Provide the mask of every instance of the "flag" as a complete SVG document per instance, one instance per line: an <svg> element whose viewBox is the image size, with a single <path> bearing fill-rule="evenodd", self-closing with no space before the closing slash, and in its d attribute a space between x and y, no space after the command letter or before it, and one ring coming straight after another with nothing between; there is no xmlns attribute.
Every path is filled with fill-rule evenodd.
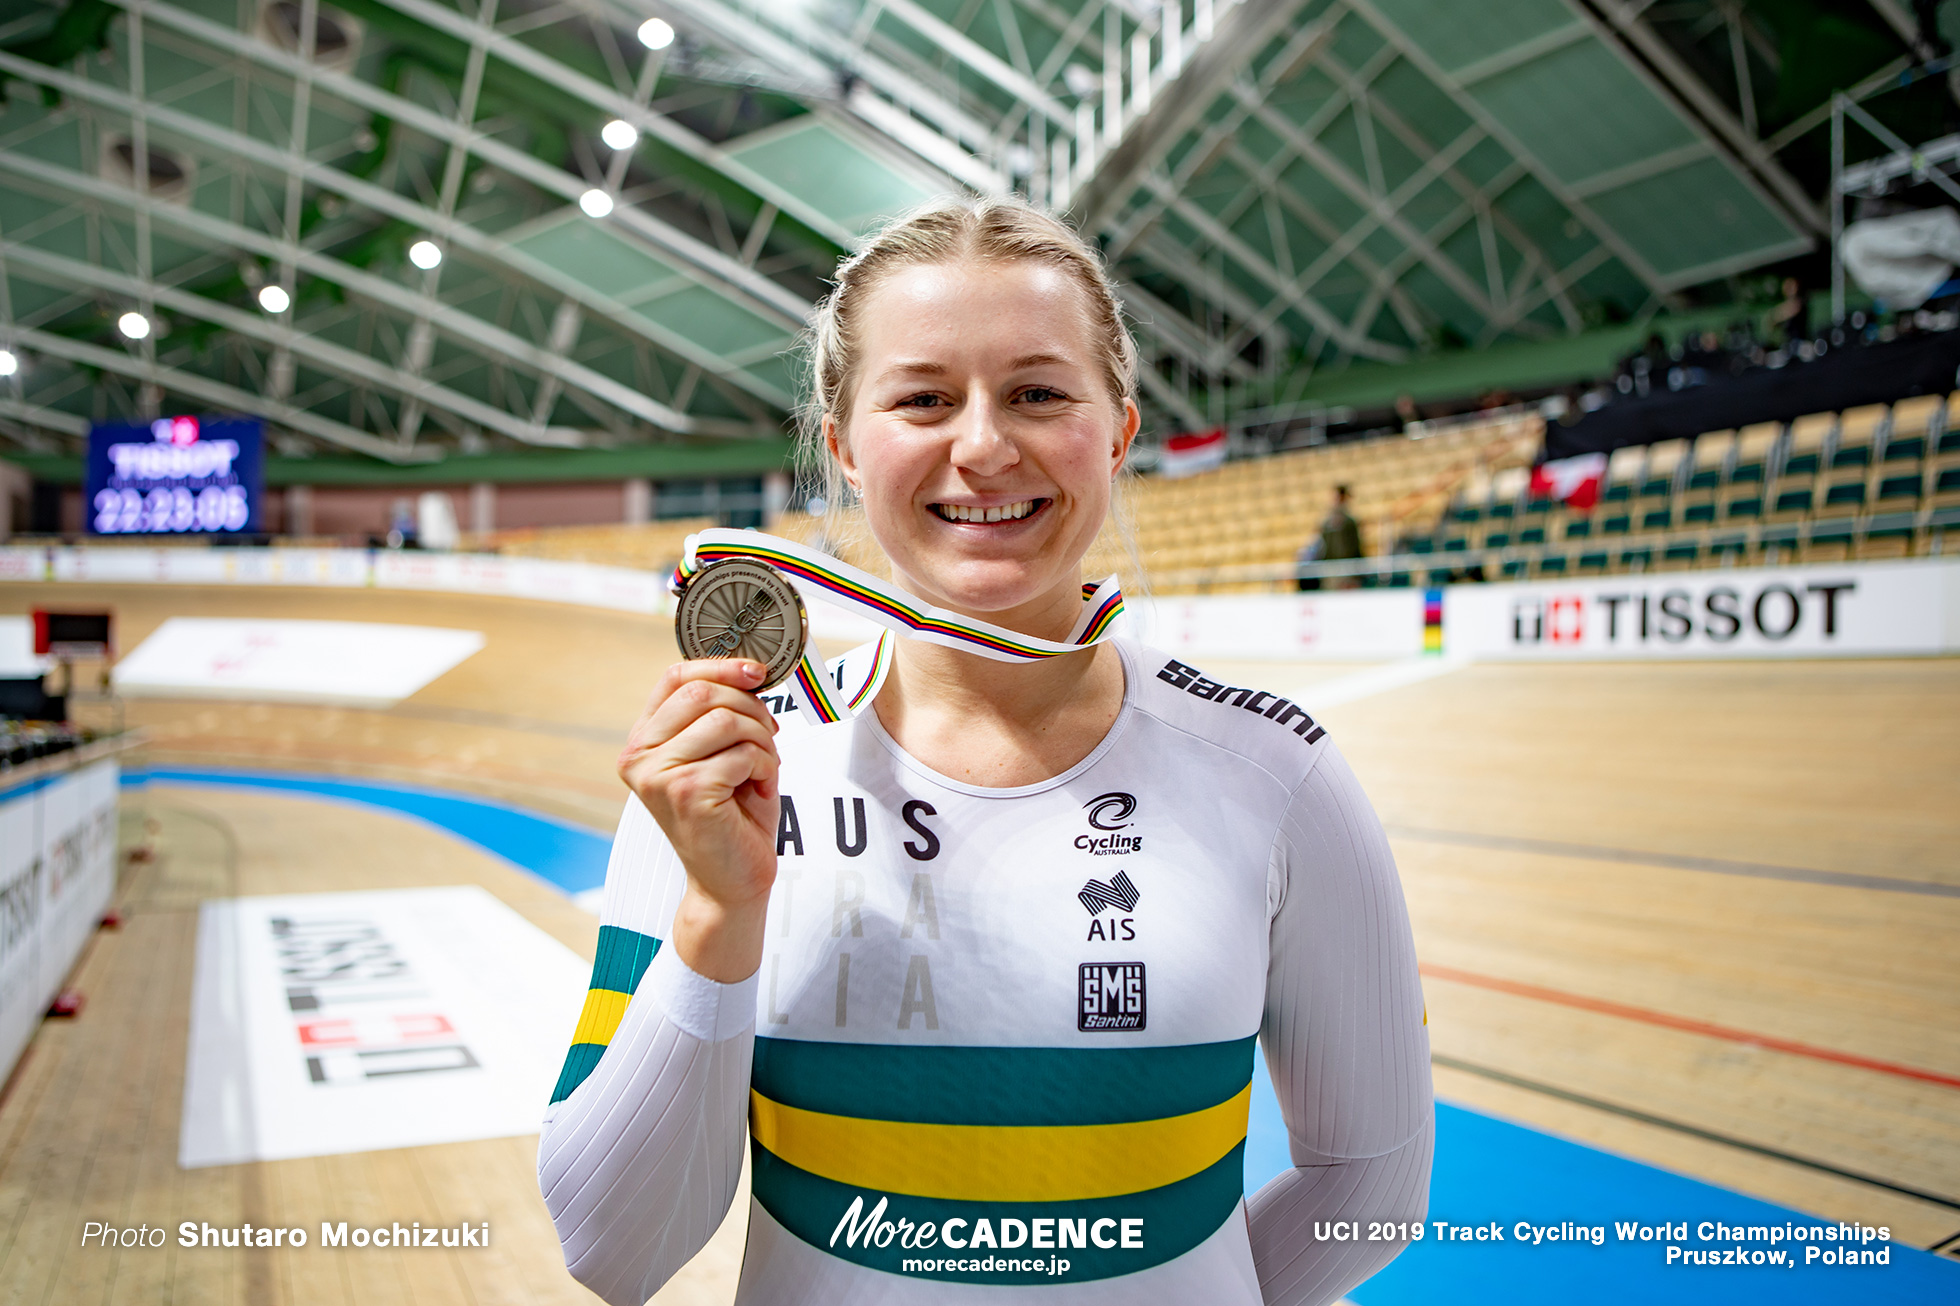
<svg viewBox="0 0 1960 1306"><path fill-rule="evenodd" d="M1590 453L1539 464L1532 469L1529 491L1532 497L1559 499L1575 510L1588 511L1597 503L1608 460L1606 453Z"/></svg>
<svg viewBox="0 0 1960 1306"><path fill-rule="evenodd" d="M1164 444L1158 465L1160 475L1172 478L1187 476L1209 470L1222 464L1226 456L1227 440L1225 431L1220 428L1208 432L1179 434L1169 437Z"/></svg>

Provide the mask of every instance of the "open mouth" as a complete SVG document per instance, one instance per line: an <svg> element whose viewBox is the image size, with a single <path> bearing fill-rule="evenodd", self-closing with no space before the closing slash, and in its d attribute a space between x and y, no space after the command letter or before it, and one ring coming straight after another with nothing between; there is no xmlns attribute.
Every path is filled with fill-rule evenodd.
<svg viewBox="0 0 1960 1306"><path fill-rule="evenodd" d="M1046 499L1031 499L1013 503L986 507L936 503L930 505L931 510L944 521L970 524L990 524L1023 520L1037 512L1050 502Z"/></svg>

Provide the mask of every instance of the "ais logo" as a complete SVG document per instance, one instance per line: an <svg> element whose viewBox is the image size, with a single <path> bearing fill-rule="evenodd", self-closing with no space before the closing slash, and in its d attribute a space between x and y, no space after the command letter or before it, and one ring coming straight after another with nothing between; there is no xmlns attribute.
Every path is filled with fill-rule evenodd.
<svg viewBox="0 0 1960 1306"><path fill-rule="evenodd" d="M1077 895L1092 917L1087 937L1088 941L1128 941L1136 938L1133 918L1124 914L1132 911L1142 895L1124 871L1119 871L1108 883L1091 878ZM1101 913L1113 907L1119 915L1106 923L1101 918Z"/></svg>

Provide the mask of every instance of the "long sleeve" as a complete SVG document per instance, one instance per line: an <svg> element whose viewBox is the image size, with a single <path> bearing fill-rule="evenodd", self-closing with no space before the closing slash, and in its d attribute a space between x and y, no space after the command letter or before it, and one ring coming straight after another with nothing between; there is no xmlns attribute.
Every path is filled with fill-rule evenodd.
<svg viewBox="0 0 1960 1306"><path fill-rule="evenodd" d="M1313 1225L1330 1220L1420 1222L1426 1215L1433 1142L1434 1117L1426 1018L1406 906L1386 837L1360 786L1339 752L1329 747L1291 798L1273 852L1274 911L1262 1042L1288 1132L1294 1168L1266 1185L1249 1203L1250 1233L1256 1269L1267 1306L1311 1306L1334 1301L1400 1254L1405 1241L1316 1240Z"/></svg>
<svg viewBox="0 0 1960 1306"><path fill-rule="evenodd" d="M620 823L609 865L592 986L539 1141L539 1182L573 1276L614 1306L639 1306L705 1245L729 1210L740 1177L754 1028L755 979L724 986L693 973L661 940L669 936L685 875L657 827L636 798Z"/></svg>

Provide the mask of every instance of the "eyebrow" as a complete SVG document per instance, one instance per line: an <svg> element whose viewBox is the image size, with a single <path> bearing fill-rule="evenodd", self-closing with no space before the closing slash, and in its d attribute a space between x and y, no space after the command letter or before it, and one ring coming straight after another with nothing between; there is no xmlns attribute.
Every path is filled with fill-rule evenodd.
<svg viewBox="0 0 1960 1306"><path fill-rule="evenodd" d="M886 375L915 375L938 376L947 374L950 370L946 365L928 360L919 359L915 360L903 360L886 369ZM1036 353L1019 357L1011 361L1006 370L1016 372L1042 366L1061 365L1070 365L1070 360L1060 355L1052 353Z"/></svg>

